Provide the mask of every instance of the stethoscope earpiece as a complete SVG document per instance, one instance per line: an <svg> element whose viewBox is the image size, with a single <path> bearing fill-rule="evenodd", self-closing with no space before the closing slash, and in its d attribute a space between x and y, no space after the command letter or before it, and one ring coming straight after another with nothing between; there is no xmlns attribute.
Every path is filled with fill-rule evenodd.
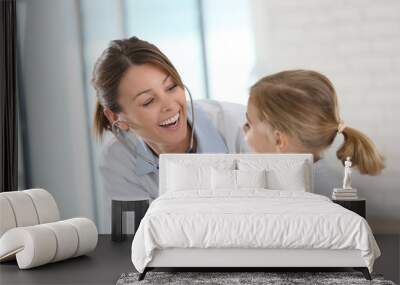
<svg viewBox="0 0 400 285"><path fill-rule="evenodd" d="M112 124L111 128L112 132L114 135L117 134L119 136L121 132L121 130L117 125L117 124L119 121L118 119L116 122L115 120Z"/></svg>

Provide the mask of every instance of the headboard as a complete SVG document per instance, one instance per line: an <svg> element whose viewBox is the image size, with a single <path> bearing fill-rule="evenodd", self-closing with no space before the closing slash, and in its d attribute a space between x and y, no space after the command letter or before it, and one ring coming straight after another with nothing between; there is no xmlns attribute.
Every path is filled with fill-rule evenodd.
<svg viewBox="0 0 400 285"><path fill-rule="evenodd" d="M305 169L306 192L313 192L314 177L313 170L313 158L312 154L161 154L159 162L159 196L166 192L166 187L168 179L167 171L169 163L177 163L188 162L203 166L212 166L222 161L226 162L231 160L237 168L237 163L240 159L249 160L262 161L268 164L273 168L274 164L278 165L283 163L300 162L304 162Z"/></svg>

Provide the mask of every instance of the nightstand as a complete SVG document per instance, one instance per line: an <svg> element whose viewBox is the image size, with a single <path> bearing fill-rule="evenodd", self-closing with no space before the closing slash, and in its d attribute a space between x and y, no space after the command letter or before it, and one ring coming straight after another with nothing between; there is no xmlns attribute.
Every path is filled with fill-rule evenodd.
<svg viewBox="0 0 400 285"><path fill-rule="evenodd" d="M112 200L112 232L111 237L112 241L116 241L118 242L122 241L126 239L126 235L123 231L123 223L125 222L123 219L123 212L134 212L135 216L135 233L139 226L140 222L144 216L149 206L149 200L127 201L116 200Z"/></svg>
<svg viewBox="0 0 400 285"><path fill-rule="evenodd" d="M356 213L364 218L366 218L366 199L362 198L357 198L359 199L351 200L346 200L332 199L333 202L338 204L347 209L352 211Z"/></svg>

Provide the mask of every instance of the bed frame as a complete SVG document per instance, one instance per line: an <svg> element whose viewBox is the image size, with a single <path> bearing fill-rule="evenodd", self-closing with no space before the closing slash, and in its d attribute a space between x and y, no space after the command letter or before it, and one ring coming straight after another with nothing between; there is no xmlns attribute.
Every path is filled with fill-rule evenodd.
<svg viewBox="0 0 400 285"><path fill-rule="evenodd" d="M222 268L225 271L271 271L271 269L278 269L286 271L301 269L307 271L325 271L322 269L352 268L357 271L361 271L367 280L371 280L371 276L359 250L303 249L265 249L243 248L211 248L207 249L191 248L168 248L170 249L155 250L153 259L139 276L139 280L143 280L147 272L156 269L169 269L173 268L194 271L217 271ZM260 157L264 158L278 159L305 160L310 169L307 174L309 183L307 191L313 192L313 158L311 154L264 155L256 154L213 154L207 155L203 154L199 155L195 154L163 154L160 158L160 194L165 192L164 186L167 178L165 169L168 160L181 160L190 155L192 159L199 159L204 160L210 163L210 161L219 159L223 157L228 159Z"/></svg>
<svg viewBox="0 0 400 285"><path fill-rule="evenodd" d="M154 253L153 259L139 276L139 280L143 280L147 272L156 269L169 269L174 268L195 271L217 271L221 269L224 271L268 271L275 269L290 271L297 268L303 271L324 271L324 269L349 268L362 272L367 281L372 279L359 250L338 250L316 249L242 249L234 248L218 249L170 248L172 249L156 250Z"/></svg>

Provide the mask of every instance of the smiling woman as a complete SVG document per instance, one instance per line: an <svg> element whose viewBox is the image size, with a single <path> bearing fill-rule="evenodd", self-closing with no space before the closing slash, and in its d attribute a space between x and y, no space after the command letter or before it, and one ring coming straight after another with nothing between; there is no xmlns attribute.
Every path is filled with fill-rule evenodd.
<svg viewBox="0 0 400 285"><path fill-rule="evenodd" d="M106 131L111 131L115 135L104 144L100 164L100 171L106 189L111 199L132 200L155 199L158 195L158 156L163 153L183 153L187 152L206 153L236 153L248 151L241 128L244 119L245 107L234 103L221 103L209 100L200 100L193 103L193 107L186 104L185 87L178 72L166 56L155 45L132 36L132 38L112 41L110 45L103 53L95 65L92 82L97 92L97 102L94 125L97 136L100 140Z"/></svg>
<svg viewBox="0 0 400 285"><path fill-rule="evenodd" d="M119 94L117 101L122 110L119 114L112 112L109 108L105 108L104 113L108 120L121 129L125 131L131 130L144 139L153 151L157 154L168 152L184 152L188 149L190 141L190 134L188 125L183 123L186 119L187 110L184 90L182 84L178 85L174 79L161 68L152 64L144 64L130 66L121 78L118 90Z"/></svg>

